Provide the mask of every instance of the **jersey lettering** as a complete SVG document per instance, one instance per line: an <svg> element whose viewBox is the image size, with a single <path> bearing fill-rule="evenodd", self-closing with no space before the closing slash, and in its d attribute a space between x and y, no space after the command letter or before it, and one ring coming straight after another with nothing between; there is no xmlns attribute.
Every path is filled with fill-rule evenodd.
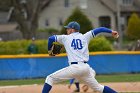
<svg viewBox="0 0 140 93"><path fill-rule="evenodd" d="M83 48L82 43L83 42L79 39L73 39L71 45L71 47L73 47L75 51L76 49L81 50Z"/></svg>

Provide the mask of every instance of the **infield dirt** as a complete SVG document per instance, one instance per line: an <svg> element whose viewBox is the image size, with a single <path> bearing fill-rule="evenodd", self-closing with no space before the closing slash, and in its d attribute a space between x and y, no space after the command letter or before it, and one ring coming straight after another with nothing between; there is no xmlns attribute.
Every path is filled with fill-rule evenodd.
<svg viewBox="0 0 140 93"><path fill-rule="evenodd" d="M29 85L13 86L0 86L0 93L41 93L41 92L43 85L39 85L33 84L35 85ZM140 93L140 82L122 82L124 83L120 82L121 83L116 82L118 83L102 83L100 84L106 85L114 89L119 92L125 92L123 93L129 92L133 92ZM65 84L55 84L52 89L50 93L72 93L72 92L75 88L75 86L73 85L70 91L67 87L69 85ZM88 92L85 93L95 93L90 87L88 91ZM82 87L83 84L79 85ZM83 93L82 90L81 88L81 93Z"/></svg>

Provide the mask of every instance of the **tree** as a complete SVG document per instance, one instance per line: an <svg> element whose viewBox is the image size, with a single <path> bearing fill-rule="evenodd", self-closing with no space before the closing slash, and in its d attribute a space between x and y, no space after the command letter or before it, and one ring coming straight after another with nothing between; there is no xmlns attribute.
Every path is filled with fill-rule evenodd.
<svg viewBox="0 0 140 93"><path fill-rule="evenodd" d="M64 25L67 25L69 22L74 21L78 22L80 25L80 32L84 34L85 33L90 30L93 29L91 21L87 18L87 16L82 13L79 8L77 8L73 11L72 15L70 15L68 19L64 22ZM63 27L61 31L62 34L66 34L65 28Z"/></svg>
<svg viewBox="0 0 140 93"><path fill-rule="evenodd" d="M140 19L136 13L133 13L129 19L128 22L127 32L127 36L131 38L132 39L140 39Z"/></svg>
<svg viewBox="0 0 140 93"><path fill-rule="evenodd" d="M11 15L13 20L14 19L17 23L18 23L20 31L21 31L24 39L30 39L35 36L36 36L36 32L38 27L38 19L41 8L43 8L43 6L48 4L50 0L0 0L1 4L0 2L0 10L5 11L9 10L11 7L12 11Z"/></svg>
<svg viewBox="0 0 140 93"><path fill-rule="evenodd" d="M41 4L41 0L26 0L28 1L24 0L12 0L12 5L14 8L14 13L16 22L19 24L20 31L22 32L23 38L28 39L30 39L35 36L38 25L38 18L40 10Z"/></svg>

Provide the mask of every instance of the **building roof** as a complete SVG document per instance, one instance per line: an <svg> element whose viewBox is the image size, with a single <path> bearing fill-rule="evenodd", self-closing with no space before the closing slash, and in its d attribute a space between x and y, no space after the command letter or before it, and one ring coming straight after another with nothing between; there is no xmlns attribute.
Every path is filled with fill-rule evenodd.
<svg viewBox="0 0 140 93"><path fill-rule="evenodd" d="M133 4L131 5L126 5L126 6L124 5L120 5L120 8L122 12L129 12L136 11L140 12L140 0L133 0ZM117 12L117 1L119 0L100 0L101 3L113 12Z"/></svg>
<svg viewBox="0 0 140 93"><path fill-rule="evenodd" d="M10 32L15 31L18 25L19 24L13 23L9 23L11 24L0 24L0 33L5 32Z"/></svg>

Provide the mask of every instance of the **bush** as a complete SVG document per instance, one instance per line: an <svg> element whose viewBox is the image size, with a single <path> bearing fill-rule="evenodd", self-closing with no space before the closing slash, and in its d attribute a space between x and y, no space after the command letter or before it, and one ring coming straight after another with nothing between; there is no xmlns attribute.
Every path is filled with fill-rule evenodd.
<svg viewBox="0 0 140 93"><path fill-rule="evenodd" d="M25 51L24 46L25 48L24 44L25 46L25 41L23 40L21 44L21 41L16 41L12 42L14 41L0 42L0 48L1 46L0 50L0 54L22 54L23 53L24 55Z"/></svg>
<svg viewBox="0 0 140 93"><path fill-rule="evenodd" d="M110 43L106 38L102 36L103 37L97 37L90 41L89 46L89 50L90 52L95 51L112 51L113 49L112 45Z"/></svg>
<svg viewBox="0 0 140 93"><path fill-rule="evenodd" d="M0 42L0 48L1 46L0 51L0 55L8 55L11 54L9 55L22 54L28 54L27 49L28 46L31 42L31 40L17 40L15 41L10 41L4 42ZM47 40L37 40L36 43L38 45L39 53L42 54L47 53Z"/></svg>
<svg viewBox="0 0 140 93"><path fill-rule="evenodd" d="M133 13L129 19L128 23L127 32L127 36L131 39L139 39L140 37L140 20L139 16L135 13Z"/></svg>
<svg viewBox="0 0 140 93"><path fill-rule="evenodd" d="M74 21L78 22L80 25L80 33L84 33L83 34L92 29L93 29L91 21L88 19L86 15L85 16L83 12L82 14L82 11L78 8L76 8L73 12L71 16L64 22L64 26L68 24L69 22ZM61 34L66 34L66 31L64 27L63 27L61 31Z"/></svg>
<svg viewBox="0 0 140 93"><path fill-rule="evenodd" d="M27 49L28 46L31 42L31 40L18 40L14 41L10 41L4 42L0 42L0 55L8 55L23 54L28 54ZM90 53L92 51L111 51L112 49L112 47L108 40L104 37L98 37L92 40L91 41L89 45L89 49ZM44 54L48 53L47 48L48 45L47 40L37 40L35 41L38 47L39 53L40 54Z"/></svg>

